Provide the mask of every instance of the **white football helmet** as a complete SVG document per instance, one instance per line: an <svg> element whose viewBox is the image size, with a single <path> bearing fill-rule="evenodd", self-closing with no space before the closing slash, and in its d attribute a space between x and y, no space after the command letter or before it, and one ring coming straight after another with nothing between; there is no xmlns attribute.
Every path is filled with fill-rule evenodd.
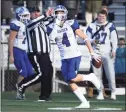
<svg viewBox="0 0 126 112"><path fill-rule="evenodd" d="M16 9L15 13L16 19L24 23L27 23L30 19L30 13L27 8L23 7L20 7Z"/></svg>
<svg viewBox="0 0 126 112"><path fill-rule="evenodd" d="M55 7L57 8L54 9L54 15L55 17L60 19L61 21L65 21L67 18L68 11L67 10L63 5L59 5ZM65 12L62 14L57 14L57 12L59 12L60 11Z"/></svg>

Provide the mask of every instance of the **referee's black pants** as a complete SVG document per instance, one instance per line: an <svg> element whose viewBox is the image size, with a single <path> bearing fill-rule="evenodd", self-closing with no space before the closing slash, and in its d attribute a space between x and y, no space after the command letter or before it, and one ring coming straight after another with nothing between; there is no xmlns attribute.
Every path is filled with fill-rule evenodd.
<svg viewBox="0 0 126 112"><path fill-rule="evenodd" d="M40 53L32 54L34 53L29 53L28 56L31 63L36 72L36 75L30 76L26 78L22 81L21 82L19 85L21 87L23 88L21 89L25 89L30 86L39 82L41 82L41 87L40 94L39 98L41 99L45 98L49 98L52 92L52 85L53 69L52 64L48 53Z"/></svg>

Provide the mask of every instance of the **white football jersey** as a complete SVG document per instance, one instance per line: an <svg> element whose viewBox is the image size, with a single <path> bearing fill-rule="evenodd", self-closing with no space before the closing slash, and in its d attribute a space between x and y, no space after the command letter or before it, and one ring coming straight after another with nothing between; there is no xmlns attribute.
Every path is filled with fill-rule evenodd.
<svg viewBox="0 0 126 112"><path fill-rule="evenodd" d="M76 36L74 31L79 28L79 24L74 20L67 20L63 25L63 27L59 27L58 25L55 25L55 23L53 23L47 27L47 31L49 35L50 40L55 40L57 44L60 51L61 58L63 59L67 59L76 57L81 56L81 51L80 53L78 45L77 43Z"/></svg>
<svg viewBox="0 0 126 112"><path fill-rule="evenodd" d="M93 22L95 23L91 23L88 27L86 33L91 42L95 40L98 41L99 44L93 44L93 47L96 52L99 52L105 54L103 53L108 53L112 50L114 52L116 52L117 46L117 32L114 24L110 22L109 23L107 22L103 25L105 25L103 29L101 29L92 39L92 36L96 33L94 32L98 31L101 26L102 25L97 24L97 22Z"/></svg>
<svg viewBox="0 0 126 112"><path fill-rule="evenodd" d="M23 50L27 50L27 46L26 33L26 28L25 24L24 24L21 22L17 20L13 20L10 25L10 30L17 31L18 32L16 37L14 41L14 47L16 47Z"/></svg>

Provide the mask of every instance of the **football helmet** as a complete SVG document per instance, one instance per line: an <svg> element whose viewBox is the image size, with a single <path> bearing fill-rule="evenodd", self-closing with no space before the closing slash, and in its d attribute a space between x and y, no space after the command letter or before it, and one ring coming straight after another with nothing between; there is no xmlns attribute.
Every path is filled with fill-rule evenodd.
<svg viewBox="0 0 126 112"><path fill-rule="evenodd" d="M30 19L30 13L27 8L23 7L20 7L16 9L15 13L16 19L24 23L27 23Z"/></svg>
<svg viewBox="0 0 126 112"><path fill-rule="evenodd" d="M67 10L63 5L59 5L55 7L57 8L54 9L54 14L55 18L57 18L62 21L65 21L67 18L68 11ZM60 14L60 13L58 15L58 11L59 13L60 11L65 13Z"/></svg>

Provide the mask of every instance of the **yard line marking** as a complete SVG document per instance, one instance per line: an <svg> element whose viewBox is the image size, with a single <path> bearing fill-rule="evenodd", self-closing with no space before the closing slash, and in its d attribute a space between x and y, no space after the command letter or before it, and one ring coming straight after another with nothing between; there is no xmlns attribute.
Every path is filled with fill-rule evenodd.
<svg viewBox="0 0 126 112"><path fill-rule="evenodd" d="M76 108L68 107L58 107L54 108L48 108L48 110L74 110Z"/></svg>
<svg viewBox="0 0 126 112"><path fill-rule="evenodd" d="M84 108L86 109L82 108L78 109L74 107L58 107L54 108L48 108L48 110L123 110L120 108L90 108L88 109Z"/></svg>
<svg viewBox="0 0 126 112"><path fill-rule="evenodd" d="M109 100L108 101L99 101L98 99L97 101L91 101L89 100L89 102L97 103L97 102L100 102L100 103L108 103L109 102L109 103L115 103L116 104L116 103L120 103L122 104L125 103L125 101L116 101L114 100L114 101L110 102L111 100L110 101ZM58 101L58 102L61 102L62 103L62 102L65 103L65 102L80 102L80 101ZM56 101L57 102L57 101Z"/></svg>
<svg viewBox="0 0 126 112"><path fill-rule="evenodd" d="M96 109L92 109L95 110L123 110L120 108L98 108Z"/></svg>

